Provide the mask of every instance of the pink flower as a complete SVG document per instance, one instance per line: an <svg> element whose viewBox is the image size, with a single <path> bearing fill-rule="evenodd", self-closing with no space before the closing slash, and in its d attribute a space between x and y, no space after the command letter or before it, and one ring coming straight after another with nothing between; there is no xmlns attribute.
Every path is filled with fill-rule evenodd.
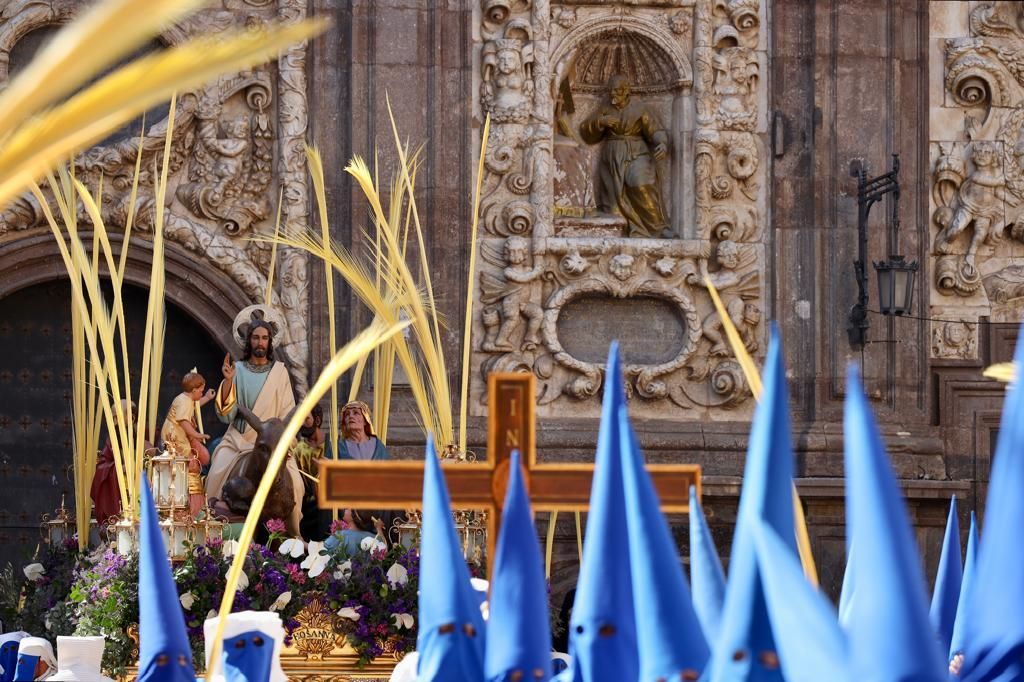
<svg viewBox="0 0 1024 682"><path fill-rule="evenodd" d="M285 523L279 519L269 519L266 523L266 529L271 533L284 533L286 529Z"/></svg>
<svg viewBox="0 0 1024 682"><path fill-rule="evenodd" d="M330 529L331 534L340 531L350 529L350 525L342 519L336 519L331 522Z"/></svg>

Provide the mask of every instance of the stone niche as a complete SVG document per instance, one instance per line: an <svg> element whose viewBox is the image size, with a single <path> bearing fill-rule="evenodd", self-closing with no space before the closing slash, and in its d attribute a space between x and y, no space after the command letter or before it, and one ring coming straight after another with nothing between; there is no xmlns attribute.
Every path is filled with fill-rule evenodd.
<svg viewBox="0 0 1024 682"><path fill-rule="evenodd" d="M766 345L765 179L767 175L765 83L767 54L762 30L767 10L759 0L647 0L611 1L475 0L474 77L478 132L488 115L492 124L485 154L475 299L471 392L474 413L485 414L486 378L491 371L525 370L536 374L540 416L598 416L609 342L619 340L634 414L644 417L733 420L748 418L753 401L703 281L714 282L749 351L761 357Z"/></svg>
<svg viewBox="0 0 1024 682"><path fill-rule="evenodd" d="M984 316L995 322L1017 322L1024 317L1024 186L1024 4L1013 2L933 2L929 4L930 20L929 59L931 270L931 357L938 360L974 360L978 359L978 320Z"/></svg>

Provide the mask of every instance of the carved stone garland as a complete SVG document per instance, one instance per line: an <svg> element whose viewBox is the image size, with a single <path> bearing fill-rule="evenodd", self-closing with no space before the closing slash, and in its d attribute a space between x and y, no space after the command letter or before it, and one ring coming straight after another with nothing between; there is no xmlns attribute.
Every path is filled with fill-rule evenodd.
<svg viewBox="0 0 1024 682"><path fill-rule="evenodd" d="M475 0L480 30L477 94L481 115L491 116L491 135L486 151L472 367L473 410L483 413L487 373L523 369L537 375L541 415L597 416L604 373L601 332L622 337L629 394L639 399L633 410L643 416L736 419L736 408L751 409L750 391L724 340L721 322L703 285L705 275L716 285L750 352L762 354L766 335L761 319L765 292L764 93L760 76L766 56L760 36L762 4L757 0L640 0L620 1ZM672 338L644 355L643 329L671 329ZM626 75L630 89L621 109L610 96L609 78ZM629 192L616 191L627 176Z"/></svg>
<svg viewBox="0 0 1024 682"><path fill-rule="evenodd" d="M995 321L1018 321L1024 311L1024 267L1017 264L1024 250L1024 85L1024 6L1014 2L988 2L954 7L936 25L946 39L933 42L941 52L930 55L930 69L942 72L942 102L932 106L931 145L932 169L931 218L933 282L931 291L932 317L950 321L933 323L932 358L957 360L977 358L977 320L983 316Z"/></svg>
<svg viewBox="0 0 1024 682"><path fill-rule="evenodd" d="M305 70L306 45L297 45L286 52L278 64L276 86L271 66L228 75L203 89L179 95L170 162L170 200L165 217L165 238L193 254L197 268L213 266L228 275L252 301L263 303L270 257L270 246L250 241L251 236L272 234L277 192L273 178L283 185L282 229L305 230L308 222L308 191L303 150L308 122ZM307 390L309 370L307 256L298 250L280 249L272 301L287 321L286 334L277 342L287 356L293 380L300 394ZM129 138L98 146L79 156L75 164L76 175L88 186L96 186L102 176L104 183L102 210L108 229L122 230L128 214L131 185L140 139ZM274 19L292 23L306 17L306 3L302 0L245 0L252 9L202 11L164 32L160 39L172 45L194 35L220 32L237 25L258 26ZM6 7L0 22L0 79L6 80L10 51L17 41L32 30L69 21L82 4L71 0L21 0ZM153 168L163 151L166 122L150 123L142 140L142 162L134 225L144 232L153 228ZM0 235L44 229L45 219L34 197L25 194L0 214ZM82 207L79 220L86 225L90 220ZM230 318L238 311L226 311Z"/></svg>

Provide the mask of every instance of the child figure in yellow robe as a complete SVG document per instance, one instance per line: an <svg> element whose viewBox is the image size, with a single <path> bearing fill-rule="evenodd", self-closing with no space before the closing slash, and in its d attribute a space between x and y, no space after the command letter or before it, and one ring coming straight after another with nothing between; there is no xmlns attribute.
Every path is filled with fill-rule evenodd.
<svg viewBox="0 0 1024 682"><path fill-rule="evenodd" d="M197 404L201 407L213 399L215 393L213 389L205 391L206 383L204 378L195 371L190 371L182 378L182 392L173 400L161 430L161 435L165 445L173 445L177 452L191 455L188 472L189 501L190 513L195 517L205 506L205 495L203 482L200 474L202 467L210 463L210 455L204 444L211 436L200 432L197 420Z"/></svg>

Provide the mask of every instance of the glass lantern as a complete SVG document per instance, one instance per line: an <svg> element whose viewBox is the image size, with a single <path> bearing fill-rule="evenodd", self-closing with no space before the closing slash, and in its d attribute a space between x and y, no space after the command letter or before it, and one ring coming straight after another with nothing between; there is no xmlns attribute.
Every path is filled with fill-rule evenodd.
<svg viewBox="0 0 1024 682"><path fill-rule="evenodd" d="M901 316L910 313L912 309L915 277L918 266L917 261L907 262L903 256L895 255L888 260L874 263L878 279L880 312L884 315L890 315Z"/></svg>
<svg viewBox="0 0 1024 682"><path fill-rule="evenodd" d="M419 539L422 524L421 517L421 512L417 510L409 510L404 514L404 519L396 523L395 528L397 532L397 542L407 550L415 546Z"/></svg>
<svg viewBox="0 0 1024 682"><path fill-rule="evenodd" d="M164 452L150 459L150 478L156 507L161 510L187 508L189 503L188 484L188 469L189 457L180 455L170 446Z"/></svg>
<svg viewBox="0 0 1024 682"><path fill-rule="evenodd" d="M119 555L126 556L131 554L137 550L138 542L138 525L132 519L126 518L122 518L110 527L108 534L116 538L116 550Z"/></svg>
<svg viewBox="0 0 1024 682"><path fill-rule="evenodd" d="M62 495L62 499L60 507L56 510L52 519L50 518L49 514L42 514L42 526L44 538L53 546L63 543L66 538L70 537L75 522L69 517L65 504L65 499Z"/></svg>
<svg viewBox="0 0 1024 682"><path fill-rule="evenodd" d="M173 517L163 518L159 523L160 529L170 561L179 561L185 559L187 555L187 544L189 539L190 531L188 520L177 519Z"/></svg>

